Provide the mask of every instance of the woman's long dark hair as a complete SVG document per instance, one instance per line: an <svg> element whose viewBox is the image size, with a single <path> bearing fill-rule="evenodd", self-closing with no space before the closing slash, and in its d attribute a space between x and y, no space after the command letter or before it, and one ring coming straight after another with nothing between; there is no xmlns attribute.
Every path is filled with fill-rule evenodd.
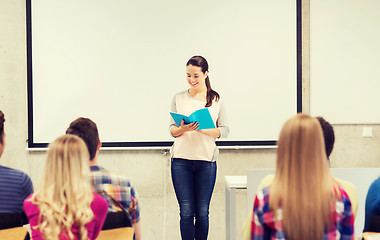
<svg viewBox="0 0 380 240"><path fill-rule="evenodd" d="M193 57L189 59L186 65L187 66L189 65L201 67L202 72L204 73L208 72L208 64L205 58L201 56L193 56ZM209 77L207 76L205 80L205 82L207 89L207 94L206 99L207 101L205 107L210 107L214 98L215 98L217 102L220 98L220 95L215 91L211 88Z"/></svg>

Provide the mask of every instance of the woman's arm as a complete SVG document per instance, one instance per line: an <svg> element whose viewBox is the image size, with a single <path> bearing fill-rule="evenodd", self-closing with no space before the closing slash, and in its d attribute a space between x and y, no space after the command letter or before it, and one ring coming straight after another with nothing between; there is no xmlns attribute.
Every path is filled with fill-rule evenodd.
<svg viewBox="0 0 380 240"><path fill-rule="evenodd" d="M229 129L227 117L227 116L223 101L221 103L218 118L216 122L217 128L219 129L220 133L219 139L220 138L224 138L228 137L229 133Z"/></svg>
<svg viewBox="0 0 380 240"><path fill-rule="evenodd" d="M182 119L181 126L175 126L171 127L170 131L173 137L178 137L182 135L184 133L188 131L196 131L194 130L198 129L199 125L197 122L195 122L187 124L184 123L184 119L183 121Z"/></svg>
<svg viewBox="0 0 380 240"><path fill-rule="evenodd" d="M220 132L219 128L214 128L212 129L206 129L198 130L198 131L207 135L215 138L219 138L221 136L221 132Z"/></svg>
<svg viewBox="0 0 380 240"><path fill-rule="evenodd" d="M225 111L223 102L221 102L220 108L217 121L216 120L216 124L217 128L211 129L203 129L198 131L201 132L209 136L216 138L224 138L228 136L229 134L229 129L227 121L226 113Z"/></svg>

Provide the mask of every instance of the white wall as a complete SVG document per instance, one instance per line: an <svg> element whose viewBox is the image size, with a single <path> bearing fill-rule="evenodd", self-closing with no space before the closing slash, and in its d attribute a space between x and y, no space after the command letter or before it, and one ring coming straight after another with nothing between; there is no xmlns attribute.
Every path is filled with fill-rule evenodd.
<svg viewBox="0 0 380 240"><path fill-rule="evenodd" d="M311 106L311 113L315 115L323 115L333 123L339 124L350 123L370 123L380 124L380 72L379 68L380 62L379 32L380 18L378 12L380 5L380 1L364 0L360 1L350 0L319 0L310 2L310 42ZM334 95L339 92L339 96Z"/></svg>
<svg viewBox="0 0 380 240"><path fill-rule="evenodd" d="M36 188L38 188L38 179L44 160L44 152L25 152L27 136L26 62L25 33L25 0L0 0L0 108L5 114L6 148L4 154L0 160L1 164L23 170L30 175ZM100 151L100 162L104 167L129 177L139 193L140 197L142 226L144 239L153 239L172 240L179 239L179 212L170 177L170 161L168 157L163 155L160 150L150 150L146 151ZM210 215L210 234L209 239L225 239L224 175L245 175L248 168L268 168L275 167L275 149L246 149L244 150L222 150L218 162L218 171L217 182L211 204ZM336 143L331 159L333 167L380 167L380 125L370 125L373 129L373 138L361 138L363 125L335 125ZM239 192L239 223L245 218L246 205L244 192Z"/></svg>

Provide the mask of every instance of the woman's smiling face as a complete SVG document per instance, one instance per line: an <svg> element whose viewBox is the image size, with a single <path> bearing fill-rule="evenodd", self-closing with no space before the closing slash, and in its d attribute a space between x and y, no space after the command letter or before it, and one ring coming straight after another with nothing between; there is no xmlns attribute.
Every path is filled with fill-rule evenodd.
<svg viewBox="0 0 380 240"><path fill-rule="evenodd" d="M206 88L205 80L207 76L207 70L204 74L202 71L202 68L197 66L196 66L191 65L191 64L186 67L187 75L187 81L191 88L197 89L202 88Z"/></svg>

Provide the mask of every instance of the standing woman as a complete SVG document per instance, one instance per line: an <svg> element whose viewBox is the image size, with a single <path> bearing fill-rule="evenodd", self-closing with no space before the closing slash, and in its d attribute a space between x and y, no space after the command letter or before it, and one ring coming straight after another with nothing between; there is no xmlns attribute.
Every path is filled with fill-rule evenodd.
<svg viewBox="0 0 380 240"><path fill-rule="evenodd" d="M108 209L108 203L100 196L93 192L91 184L89 180L89 169L88 164L89 154L86 146L82 139L73 135L65 135L58 138L50 144L40 186L40 190L28 197L24 202L24 210L29 220L32 231L32 240L41 240L72 239L79 240L96 239L103 225Z"/></svg>
<svg viewBox="0 0 380 240"><path fill-rule="evenodd" d="M175 140L172 149L172 160L171 167L172 179L180 210L180 225L181 235L183 240L206 240L208 235L209 223L209 206L216 179L216 170L217 172L216 158L219 152L215 142L215 138L227 137L229 132L222 100L218 93L211 88L210 81L208 75L208 64L205 58L198 56L194 56L186 63L187 81L190 88L175 95L172 102L171 111L188 116L195 111L204 108L208 108L216 128L198 130L198 122L186 124L182 121L181 126L177 126L172 118L171 120L170 131Z"/></svg>
<svg viewBox="0 0 380 240"><path fill-rule="evenodd" d="M304 114L297 114L286 122L281 131L278 142L276 172L272 185L259 191L256 196L254 204L251 233L251 239L259 240L266 239L298 239L319 240L354 239L354 220L351 208L351 203L345 191L340 187L331 174L329 169L321 126L317 119Z"/></svg>

